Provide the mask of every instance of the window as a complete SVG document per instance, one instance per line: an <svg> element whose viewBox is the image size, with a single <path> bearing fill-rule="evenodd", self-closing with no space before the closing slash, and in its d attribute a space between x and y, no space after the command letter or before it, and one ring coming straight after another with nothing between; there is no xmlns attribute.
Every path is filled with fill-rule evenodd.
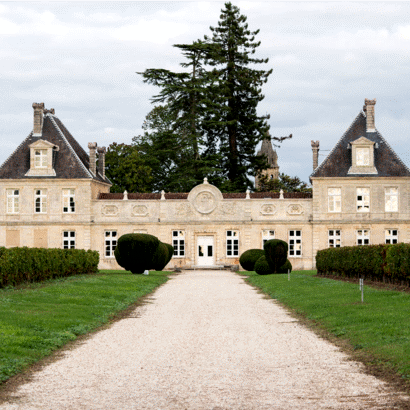
<svg viewBox="0 0 410 410"><path fill-rule="evenodd" d="M329 248L336 247L341 247L341 230L335 230L333 229L328 231L328 246Z"/></svg>
<svg viewBox="0 0 410 410"><path fill-rule="evenodd" d="M266 245L265 244L268 240L275 239L275 231L273 230L263 230L262 233L262 246Z"/></svg>
<svg viewBox="0 0 410 410"><path fill-rule="evenodd" d="M37 189L39 190L35 190L35 213L46 213L47 211L47 191L43 189Z"/></svg>
<svg viewBox="0 0 410 410"><path fill-rule="evenodd" d="M299 230L290 230L289 233L289 256L296 257L300 257L302 254L302 242L301 231Z"/></svg>
<svg viewBox="0 0 410 410"><path fill-rule="evenodd" d="M48 162L47 157L48 157L46 149L36 149L34 152L34 164L35 168L47 168L48 164Z"/></svg>
<svg viewBox="0 0 410 410"><path fill-rule="evenodd" d="M185 257L185 235L184 231L177 231L177 230L172 232L172 242L174 250L174 256L177 257Z"/></svg>
<svg viewBox="0 0 410 410"><path fill-rule="evenodd" d="M105 256L108 257L114 257L114 252L117 245L117 231L105 231Z"/></svg>
<svg viewBox="0 0 410 410"><path fill-rule="evenodd" d="M361 148L357 147L356 150L356 165L359 166L369 166L370 164L370 148Z"/></svg>
<svg viewBox="0 0 410 410"><path fill-rule="evenodd" d="M66 213L74 213L75 211L75 190L73 189L63 189L63 212Z"/></svg>
<svg viewBox="0 0 410 410"><path fill-rule="evenodd" d="M328 212L341 212L341 188L328 188Z"/></svg>
<svg viewBox="0 0 410 410"><path fill-rule="evenodd" d="M386 229L385 232L385 243L388 244L397 244L398 242L398 230L396 229Z"/></svg>
<svg viewBox="0 0 410 410"><path fill-rule="evenodd" d="M239 232L237 231L230 230L226 232L226 243L227 257L232 257L239 256Z"/></svg>
<svg viewBox="0 0 410 410"><path fill-rule="evenodd" d="M7 213L19 213L19 190L17 189L7 189Z"/></svg>
<svg viewBox="0 0 410 410"><path fill-rule="evenodd" d="M398 212L398 188L386 188L385 191L385 212Z"/></svg>
<svg viewBox="0 0 410 410"><path fill-rule="evenodd" d="M357 245L369 245L370 241L370 235L369 230L365 229L362 229L357 231Z"/></svg>
<svg viewBox="0 0 410 410"><path fill-rule="evenodd" d="M370 206L370 189L368 188L357 188L357 212L369 212Z"/></svg>
<svg viewBox="0 0 410 410"><path fill-rule="evenodd" d="M75 249L76 245L75 247L75 231L63 231L63 249Z"/></svg>

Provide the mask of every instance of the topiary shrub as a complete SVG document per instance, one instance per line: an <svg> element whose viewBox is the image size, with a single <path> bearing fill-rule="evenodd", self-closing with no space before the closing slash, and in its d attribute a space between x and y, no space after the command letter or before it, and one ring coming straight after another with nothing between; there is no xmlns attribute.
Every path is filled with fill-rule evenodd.
<svg viewBox="0 0 410 410"><path fill-rule="evenodd" d="M262 275L272 274L274 272L272 272L268 263L265 255L263 255L257 260L254 266L254 269L257 274Z"/></svg>
<svg viewBox="0 0 410 410"><path fill-rule="evenodd" d="M287 259L288 245L286 242L278 239L273 239L267 241L264 246L265 255L268 263L273 274L274 273L278 273L279 269L285 264Z"/></svg>
<svg viewBox="0 0 410 410"><path fill-rule="evenodd" d="M167 245L161 242L160 242L158 247L153 256L153 263L152 268L157 271L162 271L167 264L169 260L169 251Z"/></svg>
<svg viewBox="0 0 410 410"><path fill-rule="evenodd" d="M134 274L141 274L146 270L152 268L153 264L153 258L156 251L159 246L160 242L158 238L152 235L138 233L140 234L126 234L121 236L118 240L114 255L118 264L125 269L130 271Z"/></svg>
<svg viewBox="0 0 410 410"><path fill-rule="evenodd" d="M264 250L260 249L250 249L241 254L239 261L242 268L248 271L254 271L254 267L256 262L260 257L265 255L265 254Z"/></svg>
<svg viewBox="0 0 410 410"><path fill-rule="evenodd" d="M165 243L166 247L167 245L168 251L168 258L165 266L170 262L174 254L174 249L173 245Z"/></svg>
<svg viewBox="0 0 410 410"><path fill-rule="evenodd" d="M282 265L279 269L277 273L288 273L288 269L290 273L291 271L292 273L292 266L289 260L287 259L284 265Z"/></svg>

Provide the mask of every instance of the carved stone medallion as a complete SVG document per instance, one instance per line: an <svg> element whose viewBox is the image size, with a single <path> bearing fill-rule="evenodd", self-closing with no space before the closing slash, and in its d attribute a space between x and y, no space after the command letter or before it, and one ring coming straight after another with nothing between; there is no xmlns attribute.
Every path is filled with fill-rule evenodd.
<svg viewBox="0 0 410 410"><path fill-rule="evenodd" d="M274 215L276 212L276 207L272 204L265 204L261 206L261 211L259 212L263 215Z"/></svg>
<svg viewBox="0 0 410 410"><path fill-rule="evenodd" d="M115 205L106 205L102 207L102 214L106 216L114 216L118 215L119 211L117 206Z"/></svg>
<svg viewBox="0 0 410 410"><path fill-rule="evenodd" d="M132 208L132 216L136 216L143 217L148 215L148 208L144 205L137 205Z"/></svg>
<svg viewBox="0 0 410 410"><path fill-rule="evenodd" d="M211 213L216 207L217 202L216 201L215 197L212 192L206 191L201 191L196 197L194 201L194 206L197 211L201 213L206 214Z"/></svg>
<svg viewBox="0 0 410 410"><path fill-rule="evenodd" d="M290 215L300 215L304 213L304 209L301 205L297 204L292 204L288 206L287 213Z"/></svg>

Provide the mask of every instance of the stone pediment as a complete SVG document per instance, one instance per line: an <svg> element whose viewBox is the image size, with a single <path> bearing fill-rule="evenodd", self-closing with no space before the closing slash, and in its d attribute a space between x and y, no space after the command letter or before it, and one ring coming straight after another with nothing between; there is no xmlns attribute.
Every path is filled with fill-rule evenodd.
<svg viewBox="0 0 410 410"><path fill-rule="evenodd" d="M372 145L376 144L372 141L362 136L362 137L359 138L351 142L352 145Z"/></svg>
<svg viewBox="0 0 410 410"><path fill-rule="evenodd" d="M201 214L209 214L213 212L218 206L222 202L223 198L222 194L220 190L214 186L208 183L207 178L205 178L204 183L197 186L193 188L190 192L188 196L188 200L196 211Z"/></svg>
<svg viewBox="0 0 410 410"><path fill-rule="evenodd" d="M40 139L36 141L29 145L30 148L39 149L49 149L49 148L53 149L58 150L58 146L54 145L56 144L49 143L51 142L44 140Z"/></svg>

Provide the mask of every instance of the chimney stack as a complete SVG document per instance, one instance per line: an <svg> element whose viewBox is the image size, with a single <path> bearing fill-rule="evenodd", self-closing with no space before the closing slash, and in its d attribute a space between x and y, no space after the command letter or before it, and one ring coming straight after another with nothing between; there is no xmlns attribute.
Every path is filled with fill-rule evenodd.
<svg viewBox="0 0 410 410"><path fill-rule="evenodd" d="M34 110L34 121L33 132L33 136L40 137L42 136L43 119L44 103L33 103L32 106Z"/></svg>
<svg viewBox="0 0 410 410"><path fill-rule="evenodd" d="M96 155L97 143L95 142L90 142L89 144L88 142L89 154L89 163L90 171L94 174L92 175L96 175Z"/></svg>
<svg viewBox="0 0 410 410"><path fill-rule="evenodd" d="M366 97L365 101L365 105L363 109L366 113L366 131L369 132L375 132L375 114L374 107L376 103L376 99L370 100L369 101Z"/></svg>
<svg viewBox="0 0 410 410"><path fill-rule="evenodd" d="M313 153L313 170L315 170L318 166L318 159L319 145L319 141L315 141L311 140L311 145Z"/></svg>
<svg viewBox="0 0 410 410"><path fill-rule="evenodd" d="M98 147L97 150L98 154L98 158L99 172L102 177L105 178L105 156L106 148L104 147Z"/></svg>

